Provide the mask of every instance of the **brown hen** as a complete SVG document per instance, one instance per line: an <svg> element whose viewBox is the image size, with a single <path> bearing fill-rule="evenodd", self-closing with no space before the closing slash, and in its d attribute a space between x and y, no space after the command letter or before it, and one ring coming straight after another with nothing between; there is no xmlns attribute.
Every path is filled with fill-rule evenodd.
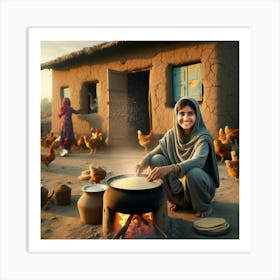
<svg viewBox="0 0 280 280"><path fill-rule="evenodd" d="M90 177L89 182L92 183L98 183L106 177L106 171L102 168L99 166L95 167L91 164L89 167L90 173Z"/></svg>
<svg viewBox="0 0 280 280"><path fill-rule="evenodd" d="M214 142L214 146L216 154L221 158L221 162L225 160L230 160L231 158L231 154L232 148L231 144L226 144L222 143L222 141L218 139L215 139Z"/></svg>
<svg viewBox="0 0 280 280"><path fill-rule="evenodd" d="M60 136L56 138L51 145L55 151L56 150L61 146L61 137Z"/></svg>
<svg viewBox="0 0 280 280"><path fill-rule="evenodd" d="M239 128L228 128L230 127L226 125L225 128L225 134L228 136L232 143L239 144Z"/></svg>
<svg viewBox="0 0 280 280"><path fill-rule="evenodd" d="M101 145L102 139L99 138L95 139L91 138L87 138L87 136L83 136L84 142L86 146L90 151L90 154L95 154L97 149L97 147L99 147Z"/></svg>
<svg viewBox="0 0 280 280"><path fill-rule="evenodd" d="M77 148L78 146L79 150L83 150L87 148L85 142L84 143L84 138L85 137L81 136L77 139Z"/></svg>
<svg viewBox="0 0 280 280"><path fill-rule="evenodd" d="M232 160L225 160L225 162L227 169L229 175L233 177L238 179L239 177L239 158L235 151L233 151L232 150L231 155Z"/></svg>
<svg viewBox="0 0 280 280"><path fill-rule="evenodd" d="M52 144L49 148L49 153L47 154L41 154L41 163L43 163L48 169L49 164L53 161L54 161L55 157L55 153Z"/></svg>
<svg viewBox="0 0 280 280"><path fill-rule="evenodd" d="M219 134L218 139L222 141L222 142L225 141L226 141L226 134L223 129L224 128L220 128L219 130Z"/></svg>
<svg viewBox="0 0 280 280"><path fill-rule="evenodd" d="M139 130L137 131L138 137L138 141L140 146L142 146L147 152L148 148L153 140L154 139L154 135L153 130L150 130L149 134L145 135L142 134L141 130Z"/></svg>
<svg viewBox="0 0 280 280"><path fill-rule="evenodd" d="M45 147L47 148L51 147L50 146L55 140L57 138L52 131L47 136L45 140Z"/></svg>

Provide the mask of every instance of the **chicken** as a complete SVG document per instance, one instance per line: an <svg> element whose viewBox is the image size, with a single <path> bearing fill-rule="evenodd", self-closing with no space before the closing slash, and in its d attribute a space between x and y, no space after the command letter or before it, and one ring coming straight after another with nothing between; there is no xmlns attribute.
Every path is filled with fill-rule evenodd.
<svg viewBox="0 0 280 280"><path fill-rule="evenodd" d="M84 140L84 136L80 136L77 140L77 146L79 149L80 150L86 149L87 148L85 143Z"/></svg>
<svg viewBox="0 0 280 280"><path fill-rule="evenodd" d="M149 146L153 140L154 139L154 135L153 130L150 131L148 135L143 135L141 131L142 130L138 130L137 132L138 136L138 141L140 146L141 146L146 149L144 150L147 152Z"/></svg>
<svg viewBox="0 0 280 280"><path fill-rule="evenodd" d="M218 139L222 141L222 142L225 141L226 141L226 134L223 129L224 128L220 128L219 130L219 134Z"/></svg>
<svg viewBox="0 0 280 280"><path fill-rule="evenodd" d="M97 127L95 130L92 128L91 129L91 135L90 139L99 139L100 143L102 140L102 134Z"/></svg>
<svg viewBox="0 0 280 280"><path fill-rule="evenodd" d="M225 133L230 139L232 143L239 144L239 128L228 128L230 127L226 125L225 128Z"/></svg>
<svg viewBox="0 0 280 280"><path fill-rule="evenodd" d="M56 138L51 145L52 146L54 150L56 150L60 147L61 143L61 137L60 136Z"/></svg>
<svg viewBox="0 0 280 280"><path fill-rule="evenodd" d="M89 164L90 176L89 183L98 183L106 177L106 171L102 168L99 166L95 167L91 164L90 166Z"/></svg>
<svg viewBox="0 0 280 280"><path fill-rule="evenodd" d="M239 159L235 151L233 151L231 152L232 160L225 160L225 162L227 169L229 175L235 178L239 179Z"/></svg>
<svg viewBox="0 0 280 280"><path fill-rule="evenodd" d="M50 146L55 140L57 138L52 131L51 131L49 135L46 137L45 142L45 147L47 148L51 147Z"/></svg>
<svg viewBox="0 0 280 280"><path fill-rule="evenodd" d="M43 136L42 138L41 136L41 147L45 147L47 145L45 144L47 136Z"/></svg>
<svg viewBox="0 0 280 280"><path fill-rule="evenodd" d="M236 152L237 151L232 150L231 153L231 160L234 161L239 161L239 157Z"/></svg>
<svg viewBox="0 0 280 280"><path fill-rule="evenodd" d="M231 160L231 156L232 146L231 144L223 144L221 140L217 139L215 139L214 142L214 146L216 154L221 158L221 162L225 160Z"/></svg>
<svg viewBox="0 0 280 280"><path fill-rule="evenodd" d="M90 154L95 154L97 149L100 145L102 140L101 141L98 137L97 139L87 138L87 136L83 136L84 142L86 146L90 151Z"/></svg>
<svg viewBox="0 0 280 280"><path fill-rule="evenodd" d="M43 163L48 169L49 164L53 161L54 161L55 157L54 147L53 149L52 144L49 148L49 153L47 154L41 154L41 163Z"/></svg>
<svg viewBox="0 0 280 280"><path fill-rule="evenodd" d="M226 135L225 139L224 139L220 141L224 144L232 144L232 142L229 135Z"/></svg>

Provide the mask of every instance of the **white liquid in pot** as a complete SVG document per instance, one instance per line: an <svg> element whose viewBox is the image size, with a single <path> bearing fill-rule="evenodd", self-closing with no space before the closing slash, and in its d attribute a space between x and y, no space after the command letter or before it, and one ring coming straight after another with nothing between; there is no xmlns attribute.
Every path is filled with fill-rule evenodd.
<svg viewBox="0 0 280 280"><path fill-rule="evenodd" d="M110 185L115 188L129 190L138 190L151 189L160 186L162 182L159 180L151 182L147 181L145 177L140 177L137 176L133 177L127 177L118 179L113 181Z"/></svg>

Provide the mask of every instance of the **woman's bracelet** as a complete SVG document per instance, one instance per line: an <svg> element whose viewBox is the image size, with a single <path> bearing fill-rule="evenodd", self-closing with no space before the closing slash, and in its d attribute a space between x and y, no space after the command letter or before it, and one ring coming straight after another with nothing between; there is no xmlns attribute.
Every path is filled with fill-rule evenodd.
<svg viewBox="0 0 280 280"><path fill-rule="evenodd" d="M174 174L177 176L178 176L180 170L180 166L179 168L178 164L173 164L172 167L173 167L172 172Z"/></svg>

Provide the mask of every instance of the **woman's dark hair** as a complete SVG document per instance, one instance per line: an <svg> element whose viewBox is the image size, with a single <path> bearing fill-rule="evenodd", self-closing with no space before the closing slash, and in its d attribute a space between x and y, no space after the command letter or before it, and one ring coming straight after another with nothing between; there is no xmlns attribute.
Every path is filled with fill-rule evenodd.
<svg viewBox="0 0 280 280"><path fill-rule="evenodd" d="M182 100L178 102L177 107L177 114L178 112L178 111L187 106L190 106L194 111L197 116L196 108L193 102L188 99L182 99Z"/></svg>

